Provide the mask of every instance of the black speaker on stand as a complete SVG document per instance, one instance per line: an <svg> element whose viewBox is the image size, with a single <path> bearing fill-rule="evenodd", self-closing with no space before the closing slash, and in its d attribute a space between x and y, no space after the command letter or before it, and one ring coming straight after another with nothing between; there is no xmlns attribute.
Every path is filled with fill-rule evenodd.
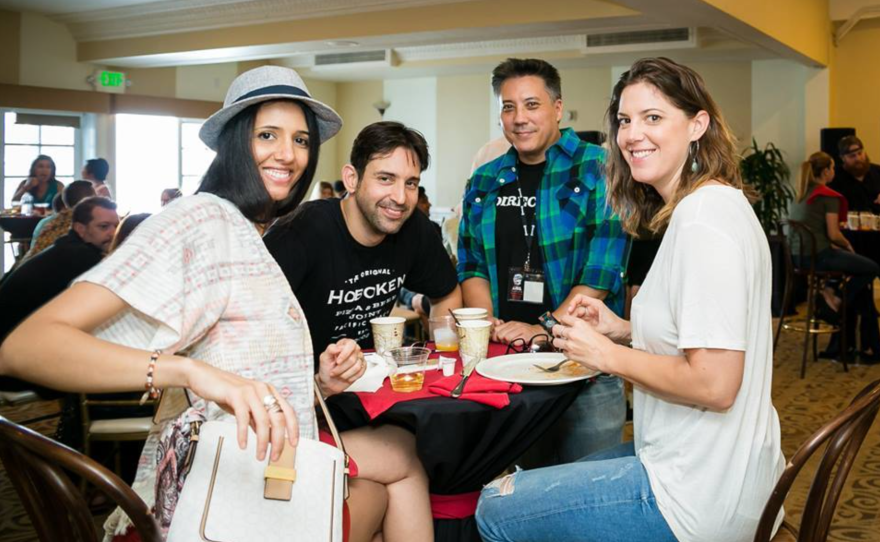
<svg viewBox="0 0 880 542"><path fill-rule="evenodd" d="M838 148L838 142L844 137L857 134L855 128L822 128L820 134L821 150L834 158L835 162L839 165L840 159Z"/></svg>

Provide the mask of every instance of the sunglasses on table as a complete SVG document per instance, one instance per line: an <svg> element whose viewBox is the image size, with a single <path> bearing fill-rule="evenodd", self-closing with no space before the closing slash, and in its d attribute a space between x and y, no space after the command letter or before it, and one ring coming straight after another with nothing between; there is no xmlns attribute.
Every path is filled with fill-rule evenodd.
<svg viewBox="0 0 880 542"><path fill-rule="evenodd" d="M553 338L547 334L539 334L532 337L527 341L523 338L519 338L508 344L505 354L518 353L556 352L552 344Z"/></svg>

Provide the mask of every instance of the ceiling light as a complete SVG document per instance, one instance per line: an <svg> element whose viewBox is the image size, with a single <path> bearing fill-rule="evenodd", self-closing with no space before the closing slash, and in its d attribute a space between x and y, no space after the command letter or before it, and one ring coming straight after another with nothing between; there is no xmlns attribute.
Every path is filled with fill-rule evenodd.
<svg viewBox="0 0 880 542"><path fill-rule="evenodd" d="M349 40L335 40L326 42L328 46L339 47L354 47L359 45L359 43L355 41Z"/></svg>

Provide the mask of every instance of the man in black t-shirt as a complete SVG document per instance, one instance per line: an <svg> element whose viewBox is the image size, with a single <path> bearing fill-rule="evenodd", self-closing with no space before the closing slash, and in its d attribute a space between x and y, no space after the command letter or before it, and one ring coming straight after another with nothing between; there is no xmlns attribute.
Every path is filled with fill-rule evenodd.
<svg viewBox="0 0 880 542"><path fill-rule="evenodd" d="M33 313L67 288L74 279L99 263L111 241L118 222L115 203L106 198L93 196L80 201L72 210L72 224L67 234L57 239L54 244L26 261L5 276L0 286L0 342L17 326ZM59 393L17 379L2 377L0 381L0 391L19 391L34 388L42 398L57 398Z"/></svg>
<svg viewBox="0 0 880 542"><path fill-rule="evenodd" d="M342 169L342 176L349 196L341 200L318 200L302 204L295 213L272 228L264 238L267 247L281 267L306 315L315 352L322 352L327 345L345 337L353 339L363 348L372 348L370 319L390 314L402 286L431 298L432 313L446 313L448 309L461 306L461 295L455 271L427 216L415 211L421 172L427 168L429 159L427 144L422 135L397 122L379 122L364 128L354 141L349 164Z"/></svg>
<svg viewBox="0 0 880 542"><path fill-rule="evenodd" d="M871 163L865 151L861 140L855 136L845 136L838 144L838 148L841 159L841 164L833 181L828 184L830 188L842 194L847 201L849 211L880 213L880 166Z"/></svg>
<svg viewBox="0 0 880 542"><path fill-rule="evenodd" d="M0 286L0 333L0 343L19 324L31 314L67 288L74 279L99 263L110 244L119 221L115 203L106 198L93 196L80 201L72 211L72 224L67 234L57 239L52 246L27 260L8 275Z"/></svg>

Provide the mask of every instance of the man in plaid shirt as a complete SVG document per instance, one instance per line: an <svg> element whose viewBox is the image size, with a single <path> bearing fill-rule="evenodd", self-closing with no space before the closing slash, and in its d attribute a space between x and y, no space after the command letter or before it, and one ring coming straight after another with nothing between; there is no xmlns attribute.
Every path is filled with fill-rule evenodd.
<svg viewBox="0 0 880 542"><path fill-rule="evenodd" d="M613 215L605 204L604 149L582 142L572 129L559 130L562 114L561 81L556 68L539 59L508 59L493 70L492 88L501 101L501 120L505 137L513 146L507 153L475 170L464 196L458 248L458 274L465 306L486 308L495 319L494 340L507 343L520 339L527 341L544 332L536 320L544 311L551 311L558 317L566 312L567 302L578 293L602 299L616 312L622 315L625 294L623 280L629 243L617 217ZM587 386L545 440L550 448L534 451L534 466L571 462L593 452L619 443L625 415L622 382L617 377L601 376Z"/></svg>

